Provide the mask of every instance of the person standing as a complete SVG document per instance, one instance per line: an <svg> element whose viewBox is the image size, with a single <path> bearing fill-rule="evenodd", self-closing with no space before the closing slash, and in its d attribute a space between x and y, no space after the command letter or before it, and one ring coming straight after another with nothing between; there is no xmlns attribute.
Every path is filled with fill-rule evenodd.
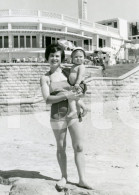
<svg viewBox="0 0 139 195"><path fill-rule="evenodd" d="M79 121L78 114L72 118L67 117L68 113L68 99L73 99L77 101L78 97L73 91L67 91L67 88L72 86L67 86L67 77L63 73L61 67L61 63L64 59L65 56L64 51L60 46L56 44L52 44L46 49L45 56L46 59L50 65L50 70L46 74L41 77L40 82L41 89L43 97L47 104L52 104L51 109L51 117L50 122L56 139L57 147L57 158L61 172L61 178L56 185L58 189L63 189L68 181L67 172L67 168L66 145L66 139L67 131L68 129L71 137L74 154L75 163L77 168L79 179L78 186L83 187L89 189L93 189L86 179L85 172L85 162L83 145L84 139L84 133L82 126L82 122ZM59 91L65 88L66 89L63 93L58 95Z"/></svg>

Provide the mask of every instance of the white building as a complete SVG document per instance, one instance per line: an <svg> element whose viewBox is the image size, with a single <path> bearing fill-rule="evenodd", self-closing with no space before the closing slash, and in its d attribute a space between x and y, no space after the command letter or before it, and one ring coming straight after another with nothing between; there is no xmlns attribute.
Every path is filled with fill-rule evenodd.
<svg viewBox="0 0 139 195"><path fill-rule="evenodd" d="M18 59L22 61L26 61L26 59L33 58L44 58L44 52L46 47L51 43L55 42L60 39L64 39L69 40L77 46L82 46L87 52L92 52L96 49L104 47L112 47L118 52L120 47L128 38L126 30L126 21L118 18L117 28L114 26L108 26L101 22L97 23L93 23L86 20L87 15L86 11L86 7L82 7L82 11L84 13L80 19L60 14L37 10L21 10L17 9L11 10L0 10L0 62L11 61ZM79 9L83 1L83 5L86 6L87 1L83 0L79 0ZM124 58L124 52L122 49L120 54L121 58Z"/></svg>

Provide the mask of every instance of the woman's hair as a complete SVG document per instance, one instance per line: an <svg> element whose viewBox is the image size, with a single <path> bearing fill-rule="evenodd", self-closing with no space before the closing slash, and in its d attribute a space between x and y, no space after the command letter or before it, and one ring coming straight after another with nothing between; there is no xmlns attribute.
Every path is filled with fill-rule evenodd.
<svg viewBox="0 0 139 195"><path fill-rule="evenodd" d="M56 44L52 44L47 47L45 51L45 57L47 61L48 61L50 53L54 53L58 51L62 52L61 53L61 62L65 59L65 55L64 48L58 44L54 43Z"/></svg>

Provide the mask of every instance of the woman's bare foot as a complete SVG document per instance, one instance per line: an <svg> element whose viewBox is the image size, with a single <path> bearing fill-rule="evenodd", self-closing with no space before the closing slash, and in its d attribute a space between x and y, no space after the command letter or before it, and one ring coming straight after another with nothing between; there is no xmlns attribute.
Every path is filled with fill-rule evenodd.
<svg viewBox="0 0 139 195"><path fill-rule="evenodd" d="M83 181L84 182L79 182L78 186L84 188L88 189L93 190L93 186L87 182Z"/></svg>
<svg viewBox="0 0 139 195"><path fill-rule="evenodd" d="M61 190L65 188L67 181L63 176L61 179L61 180L58 181L56 185L57 190Z"/></svg>

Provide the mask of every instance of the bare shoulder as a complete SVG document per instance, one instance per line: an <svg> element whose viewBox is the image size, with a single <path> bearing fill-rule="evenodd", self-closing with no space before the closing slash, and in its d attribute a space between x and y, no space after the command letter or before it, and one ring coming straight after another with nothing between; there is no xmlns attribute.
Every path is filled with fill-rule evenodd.
<svg viewBox="0 0 139 195"><path fill-rule="evenodd" d="M78 72L83 72L81 73L85 72L85 67L83 63L82 65L78 66Z"/></svg>
<svg viewBox="0 0 139 195"><path fill-rule="evenodd" d="M85 70L85 65L83 64L82 63L79 67L79 69Z"/></svg>
<svg viewBox="0 0 139 195"><path fill-rule="evenodd" d="M50 79L48 75L45 75L41 76L40 80L40 84L41 86L45 84L49 84L50 83Z"/></svg>

